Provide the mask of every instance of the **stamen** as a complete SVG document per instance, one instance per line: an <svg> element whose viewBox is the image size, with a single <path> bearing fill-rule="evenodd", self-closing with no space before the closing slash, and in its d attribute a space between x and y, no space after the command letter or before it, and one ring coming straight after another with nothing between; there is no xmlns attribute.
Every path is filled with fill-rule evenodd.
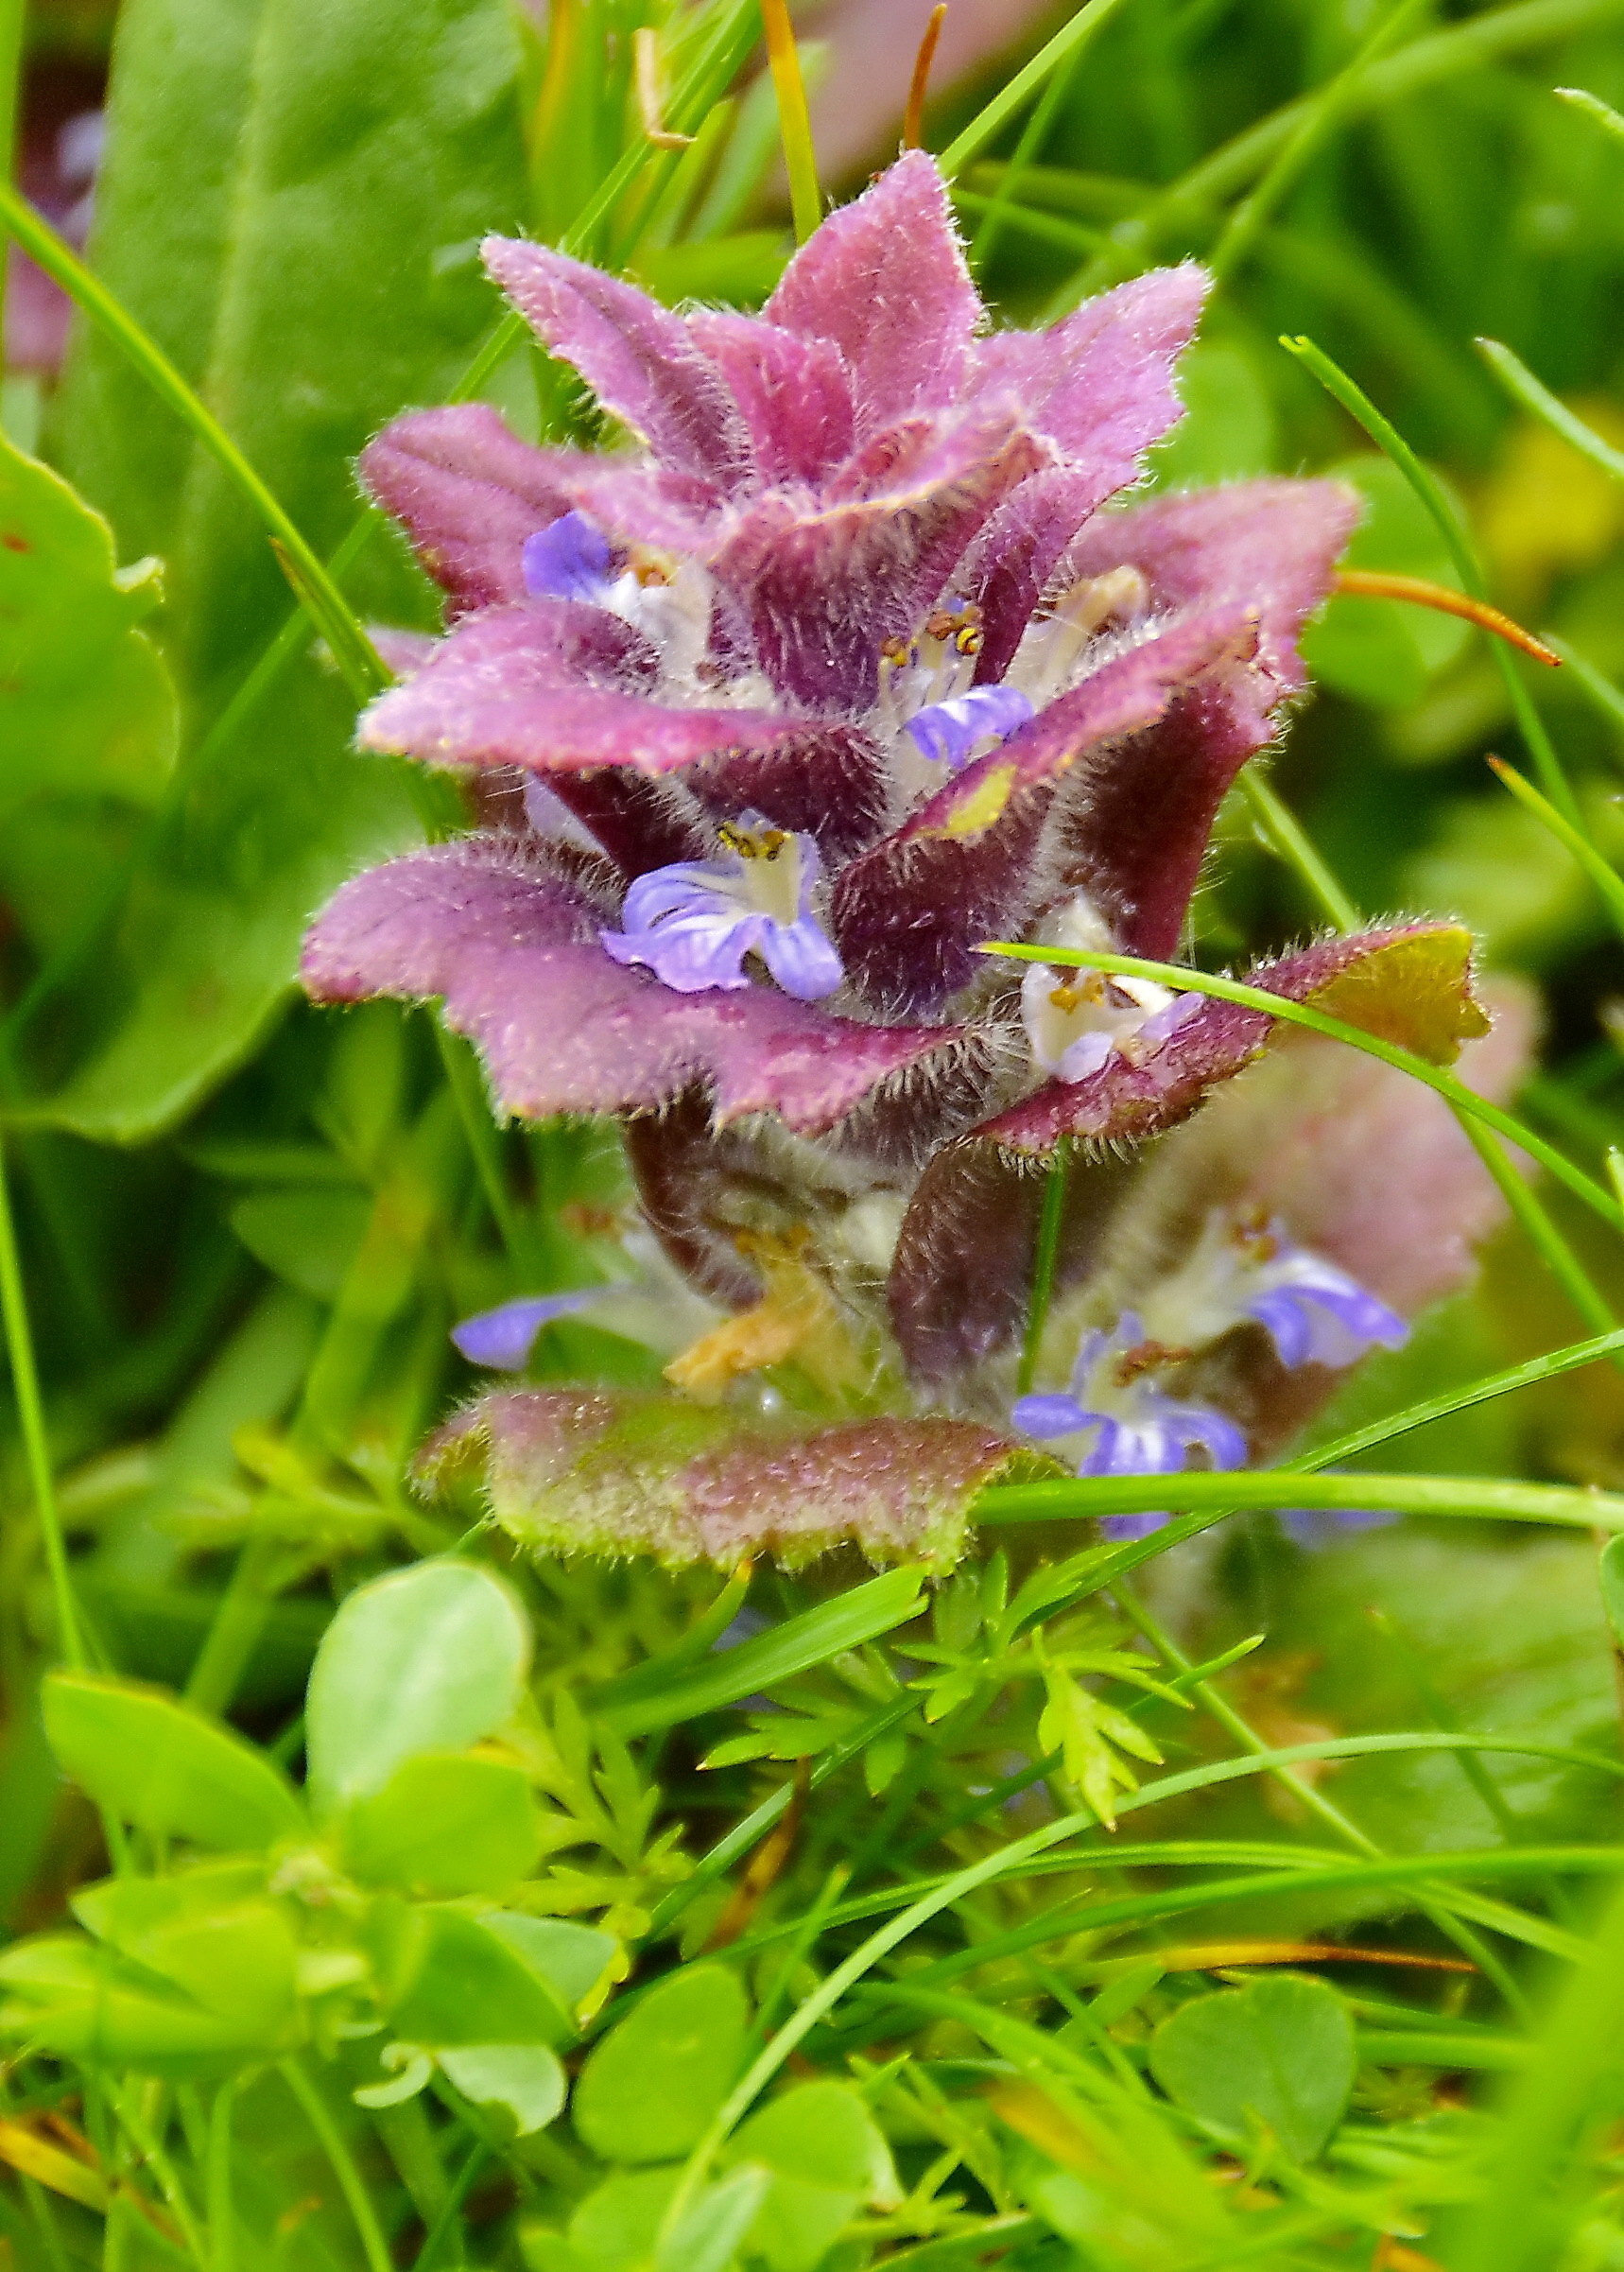
<svg viewBox="0 0 1624 2272"><path fill-rule="evenodd" d="M1563 657L1491 603L1420 578L1395 573L1345 569L1335 572L1333 582L1338 595L1391 599L1420 605L1460 617L1499 637L1548 667L1561 668Z"/></svg>
<svg viewBox="0 0 1624 2272"><path fill-rule="evenodd" d="M1119 1386L1126 1387L1144 1375L1166 1366L1185 1361L1195 1354L1194 1350L1185 1346L1167 1344L1155 1340L1148 1340L1117 1356L1114 1368L1114 1378Z"/></svg>

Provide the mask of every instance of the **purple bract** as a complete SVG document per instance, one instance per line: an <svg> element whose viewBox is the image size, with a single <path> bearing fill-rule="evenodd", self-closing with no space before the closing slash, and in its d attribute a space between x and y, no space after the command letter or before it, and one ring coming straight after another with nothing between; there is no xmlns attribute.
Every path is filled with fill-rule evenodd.
<svg viewBox="0 0 1624 2272"><path fill-rule="evenodd" d="M760 316L664 308L631 286L537 244L491 239L485 263L549 352L571 363L632 441L613 455L529 447L479 404L406 414L368 448L362 476L448 595L450 630L362 719L362 745L493 778L529 824L414 853L345 886L310 932L304 980L318 1000L432 997L482 1051L498 1109L528 1118L591 1110L623 1115L649 1221L689 1276L731 1308L770 1305L765 1254L792 1255L877 1363L986 1418L1009 1409L1002 1366L1022 1327L1035 1231L1030 1164L1075 1136L1113 1148L1160 1136L1260 1055L1275 1026L1266 1014L1055 963L1012 970L977 951L990 939L1173 957L1222 797L1304 684L1295 643L1356 516L1352 494L1331 482L1269 480L1123 504L1179 410L1172 375L1207 288L1193 264L1142 275L1041 332L988 332L934 161L914 150L815 233ZM1414 923L1318 944L1252 974L1266 991L1319 1000L1443 1063L1484 1023L1468 991L1469 940L1453 926ZM1243 1307L1288 1365L1391 1338L1400 1321L1352 1276L1298 1256L1288 1217ZM1114 1163L1078 1175L1103 1224L1132 1180ZM1218 1399L1201 1442L1225 1461L1252 1428Z"/></svg>

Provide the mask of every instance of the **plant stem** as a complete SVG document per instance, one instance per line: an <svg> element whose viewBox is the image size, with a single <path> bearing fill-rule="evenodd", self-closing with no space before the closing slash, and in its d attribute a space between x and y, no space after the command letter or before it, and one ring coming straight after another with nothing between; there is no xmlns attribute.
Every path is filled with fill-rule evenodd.
<svg viewBox="0 0 1624 2272"><path fill-rule="evenodd" d="M0 1137L0 1309L30 1483L55 1601L60 1645L64 1659L75 1671L85 1668L86 1658L57 1500L46 1430L5 1163L4 1139Z"/></svg>
<svg viewBox="0 0 1624 2272"><path fill-rule="evenodd" d="M1068 1173L1067 1147L1063 1139L1051 1155L1045 1178L1035 1251L1028 1316L1017 1379L1018 1394L1026 1396L1033 1384L1052 1293L1064 1211Z"/></svg>
<svg viewBox="0 0 1624 2272"><path fill-rule="evenodd" d="M938 160L942 176L951 182L1062 64L1069 61L1103 28L1122 0L1085 0L1085 5L1060 28L1035 57L1003 87L966 126Z"/></svg>
<svg viewBox="0 0 1624 2272"><path fill-rule="evenodd" d="M363 2179L320 2094L296 2055L279 2061L279 2070L322 2147L353 2217L370 2272L394 2272L390 2252Z"/></svg>
<svg viewBox="0 0 1624 2272"><path fill-rule="evenodd" d="M0 181L9 184L14 176L26 0L0 0ZM0 342L5 338L6 262L0 258Z"/></svg>

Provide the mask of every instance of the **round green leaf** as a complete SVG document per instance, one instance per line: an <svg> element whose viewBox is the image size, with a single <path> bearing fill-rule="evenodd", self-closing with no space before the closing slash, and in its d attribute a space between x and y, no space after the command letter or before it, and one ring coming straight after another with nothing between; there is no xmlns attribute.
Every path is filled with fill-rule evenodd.
<svg viewBox="0 0 1624 2272"><path fill-rule="evenodd" d="M519 2137L527 2136L548 2125L561 2112L566 2093L565 2073L556 2055L544 2045L470 2045L439 2053L439 2064L458 2090L478 2106L500 2106L512 2117Z"/></svg>
<svg viewBox="0 0 1624 2272"><path fill-rule="evenodd" d="M513 1761L458 1753L424 1753L404 1761L382 1790L354 1803L344 1816L340 1853L350 1874L366 1882L394 1885L427 1895L500 1892L526 1875L535 1862L542 1839L540 1818L526 1773Z"/></svg>
<svg viewBox="0 0 1624 2272"><path fill-rule="evenodd" d="M1294 2160L1306 2161L1322 2152L1345 2110L1356 2070L1354 2025L1344 2004L1330 1987L1317 1980L1288 1977L1260 1980L1244 1987L1194 1998L1165 2021L1150 2039L1150 2067L1157 2081L1173 2101L1226 2137L1244 2143L1260 2125L1272 2133Z"/></svg>
<svg viewBox="0 0 1624 2272"><path fill-rule="evenodd" d="M42 1708L47 1739L61 1767L99 1806L154 1836L180 1837L215 1849L256 1848L299 1832L306 1826L297 1795L277 1768L244 1740L156 1689L106 1676L55 1672L43 1684Z"/></svg>
<svg viewBox="0 0 1624 2272"><path fill-rule="evenodd" d="M682 2156L697 2142L736 2078L745 2047L750 2010L735 1974L719 1965L702 1964L679 1971L654 1988L595 2047L582 2071L574 2101L574 2123L584 2142L605 2159L628 2163L652 2162Z"/></svg>
<svg viewBox="0 0 1624 2272"><path fill-rule="evenodd" d="M308 1779L313 1801L322 1813L384 1787L403 1761L422 1753L461 1749L477 1742L510 1718L518 1704L529 1658L527 1618L510 1589L492 1572L474 1564L446 1559L422 1563L361 1587L344 1603L323 1639L311 1675L307 1703Z"/></svg>

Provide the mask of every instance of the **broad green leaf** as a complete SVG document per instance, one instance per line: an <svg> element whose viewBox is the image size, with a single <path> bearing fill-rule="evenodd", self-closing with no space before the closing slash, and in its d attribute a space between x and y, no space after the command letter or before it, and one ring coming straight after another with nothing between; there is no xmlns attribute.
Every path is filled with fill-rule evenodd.
<svg viewBox="0 0 1624 2272"><path fill-rule="evenodd" d="M526 211L513 22L502 0L423 0L406 13L387 0L133 0L119 15L108 156L98 185L91 260L110 287L159 340L318 549L332 550L355 514L352 460L370 435L400 408L442 399L496 311L473 249L487 229L514 229ZM315 661L300 659L203 768L187 763L158 840L145 851L114 932L78 988L100 1025L37 1117L103 1140L133 1141L178 1118L251 1049L290 985L308 916L345 876L422 836L406 769L352 753L354 703ZM83 329L70 364L58 439L65 473L112 521L122 552L163 556L171 581L164 644L201 726L214 718L290 612L290 598L256 514L106 338ZM375 536L354 591L364 615L426 620L424 589L391 537Z"/></svg>
<svg viewBox="0 0 1624 2272"><path fill-rule="evenodd" d="M617 2173L579 2203L569 2222L566 2244L569 2263L590 2268L590 2272L629 2272L646 2265L651 2258L665 2213L681 2173L676 2167ZM554 2256L561 2272L565 2259Z"/></svg>
<svg viewBox="0 0 1624 2272"><path fill-rule="evenodd" d="M95 2065L180 2078L227 2072L249 2056L262 2057L288 2047L283 2032L268 2032L252 2021L208 2010L187 1996L162 1993L147 1971L86 1940L61 1938L20 1942L0 1954L0 1991L10 1991L0 2010L0 2031L60 2056Z"/></svg>
<svg viewBox="0 0 1624 2272"><path fill-rule="evenodd" d="M527 1774L515 1762L458 1753L423 1753L404 1761L381 1791L354 1802L341 1818L340 1851L346 1870L359 1879L433 1895L500 1891L527 1874L535 1862L541 1843L541 1822Z"/></svg>
<svg viewBox="0 0 1624 2272"><path fill-rule="evenodd" d="M1421 700L1430 680L1459 657L1474 633L1462 619L1405 602L1349 596L1332 598L1323 614L1303 633L1302 650L1313 676L1342 692L1381 708L1403 708ZM1350 568L1403 573L1459 590L1460 579L1435 523L1401 470L1384 456L1364 453L1324 469L1325 476L1356 488L1366 510L1343 558Z"/></svg>
<svg viewBox="0 0 1624 2272"><path fill-rule="evenodd" d="M575 2033L574 2018L548 1986L503 1937L465 1911L442 1906L407 1908L403 1903L393 1915L377 1919L378 1965L394 2033L406 2041L429 2048L519 2044L558 2045Z"/></svg>
<svg viewBox="0 0 1624 2272"><path fill-rule="evenodd" d="M437 2062L456 2088L467 2098L479 2106L503 2107L511 2117L518 2136L527 2136L550 2125L563 2108L567 2088L565 2073L555 2053L544 2046L494 2044L441 2050Z"/></svg>
<svg viewBox="0 0 1624 2272"><path fill-rule="evenodd" d="M1598 1566L1601 1596L1615 1645L1624 1646L1624 1535L1610 1540L1600 1554Z"/></svg>
<svg viewBox="0 0 1624 2272"><path fill-rule="evenodd" d="M629 2163L653 2162L683 2155L696 2143L735 2080L745 2048L750 2011L743 1989L733 1971L716 1963L687 1967L662 1982L596 2045L584 2065L575 2094L572 2119L584 2142L605 2159Z"/></svg>
<svg viewBox="0 0 1624 2272"><path fill-rule="evenodd" d="M288 1285L325 1303L335 1300L364 1235L371 1211L367 1195L356 1189L310 1188L253 1191L235 1202L228 1215L232 1228L248 1251Z"/></svg>
<svg viewBox="0 0 1624 2272"><path fill-rule="evenodd" d="M537 1917L498 1911L485 1911L480 1921L506 1942L558 1997L572 2017L599 1990L619 1951L619 1944L612 1934L561 1918Z"/></svg>
<svg viewBox="0 0 1624 2272"><path fill-rule="evenodd" d="M758 2164L747 2162L735 2167L728 2176L703 2188L677 2219L669 2233L663 2234L654 2255L655 2272L725 2272L757 2218L771 2183L770 2174Z"/></svg>
<svg viewBox="0 0 1624 2272"><path fill-rule="evenodd" d="M1149 2056L1154 2078L1177 2104L1237 2144L1247 2142L1260 2126L1272 2133L1294 2160L1307 2161L1321 2153L1346 2109L1356 2070L1355 2029L1345 2005L1331 1988L1317 1980L1281 1977L1195 1998L1164 2021L1151 2038Z"/></svg>
<svg viewBox="0 0 1624 2272"><path fill-rule="evenodd" d="M147 806L158 797L173 760L177 733L176 702L165 665L139 625L159 601L158 563L149 559L119 571L107 521L82 502L61 477L0 438L0 818L44 790L84 800L107 796Z"/></svg>
<svg viewBox="0 0 1624 2272"><path fill-rule="evenodd" d="M73 1905L81 1921L100 1939L181 1989L204 2007L272 2039L284 2029L292 2011L297 1946L284 1909L254 1888L246 1870L227 1864L158 1879L129 1878L111 1880L76 1895Z"/></svg>
<svg viewBox="0 0 1624 2272"><path fill-rule="evenodd" d="M751 2253L763 2256L772 2272L811 2272L861 2207L893 2208L901 2194L886 2141L856 2089L836 2082L820 2080L788 2090L748 2121L732 2141L730 2159L764 2165L772 2179L751 2228Z"/></svg>
<svg viewBox="0 0 1624 2272"><path fill-rule="evenodd" d="M157 1690L106 1676L60 1672L49 1675L43 1687L43 1712L48 1740L61 1766L92 1798L120 1818L154 1835L180 1837L215 1849L254 1848L298 1833L306 1826L299 1799L278 1768L243 1740Z"/></svg>
<svg viewBox="0 0 1624 2272"><path fill-rule="evenodd" d="M1149 463L1157 487L1173 490L1264 475L1275 469L1280 444L1270 390L1253 355L1232 340L1199 340L1179 361L1178 389L1185 412L1167 439L1150 454Z"/></svg>
<svg viewBox="0 0 1624 2272"><path fill-rule="evenodd" d="M308 1787L319 1813L382 1789L401 1763L420 1753L459 1749L480 1741L508 1721L517 1708L528 1664L530 1634L523 1611L510 1589L491 1571L472 1563L441 1559L418 1564L361 1587L345 1601L324 1637L312 1672L307 1703Z"/></svg>

